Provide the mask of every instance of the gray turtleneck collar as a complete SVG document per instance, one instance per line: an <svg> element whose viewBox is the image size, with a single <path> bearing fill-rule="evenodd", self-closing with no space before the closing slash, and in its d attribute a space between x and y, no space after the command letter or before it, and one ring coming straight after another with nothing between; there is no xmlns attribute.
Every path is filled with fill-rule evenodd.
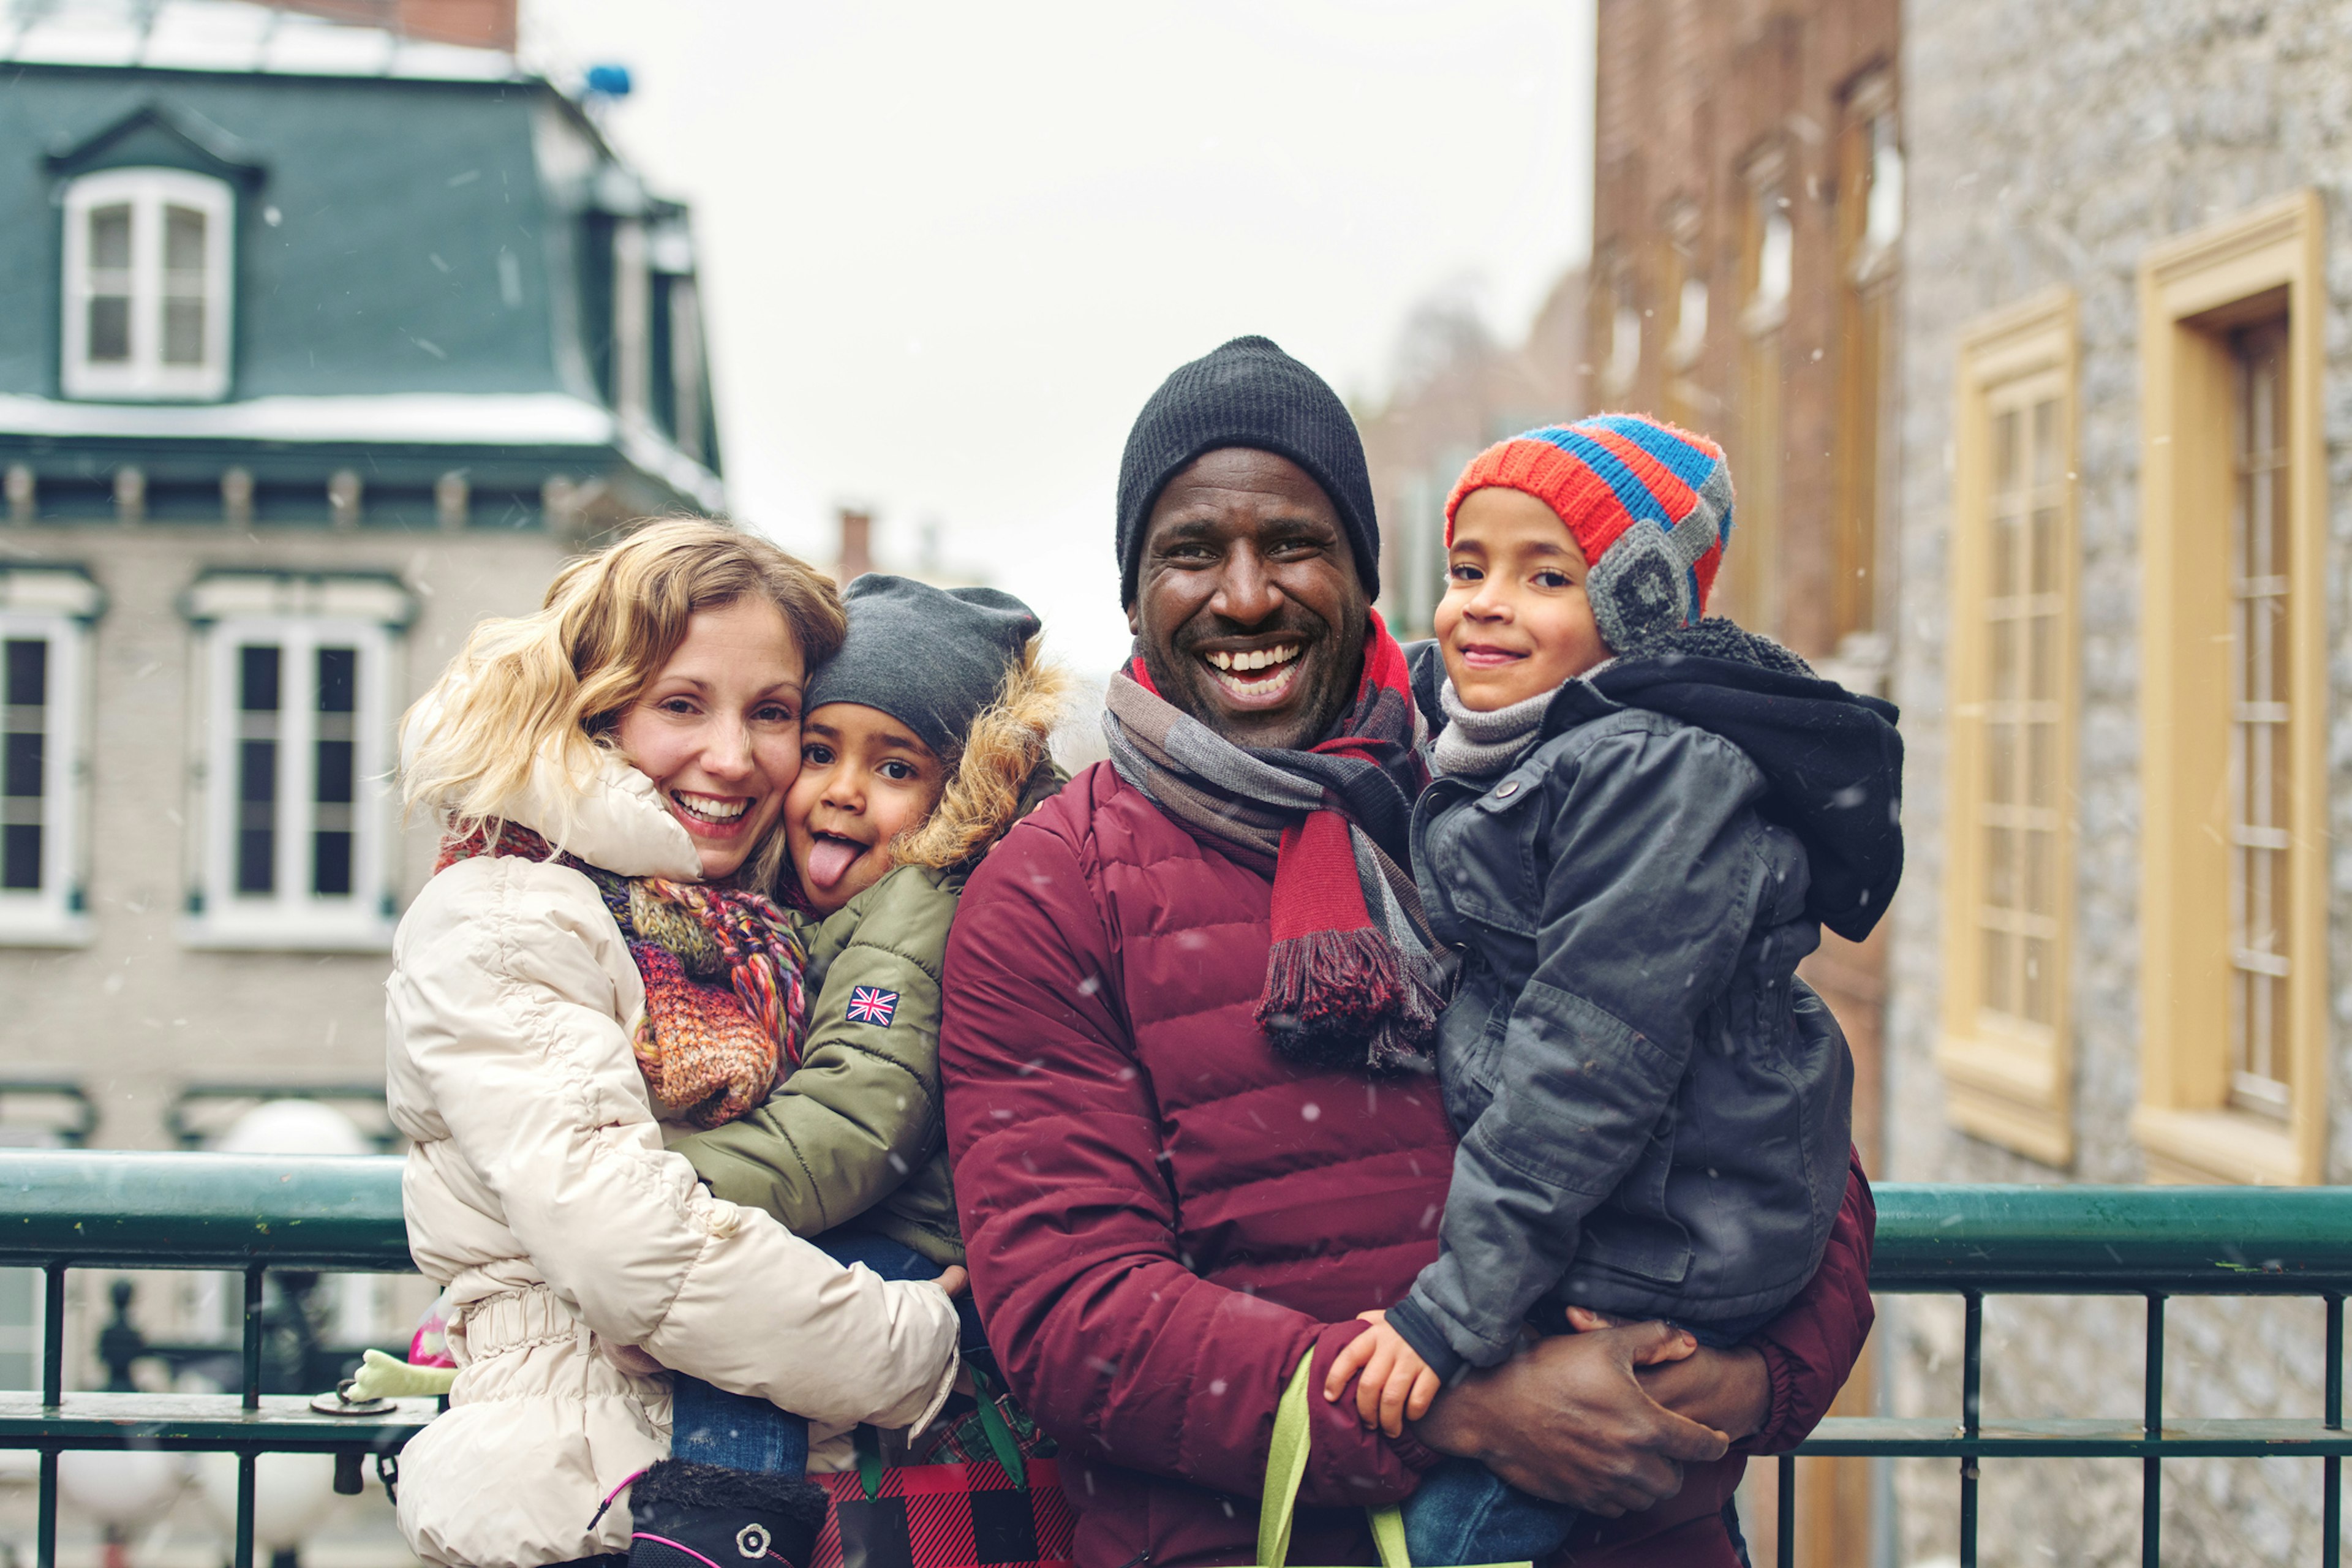
<svg viewBox="0 0 2352 1568"><path fill-rule="evenodd" d="M1482 777L1496 775L1513 766L1537 739L1545 711L1558 691L1551 689L1493 711L1472 710L1463 704L1450 679L1440 690L1440 702L1449 721L1432 744L1432 759L1440 773Z"/></svg>

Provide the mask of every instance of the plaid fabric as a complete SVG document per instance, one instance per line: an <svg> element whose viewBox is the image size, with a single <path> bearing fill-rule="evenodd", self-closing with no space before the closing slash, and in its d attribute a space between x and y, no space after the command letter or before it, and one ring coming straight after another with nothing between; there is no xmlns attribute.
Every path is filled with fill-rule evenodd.
<svg viewBox="0 0 2352 1568"><path fill-rule="evenodd" d="M1056 1461L1034 1459L1026 1463L1026 1488L1015 1487L1006 1470L992 1458L968 1463L892 1468L880 1470L877 1495L868 1498L866 1481L856 1470L811 1477L827 1491L833 1502L809 1568L1061 1568L1074 1563L1075 1515L1061 1488Z"/></svg>
<svg viewBox="0 0 2352 1568"><path fill-rule="evenodd" d="M915 1447L914 1461L925 1465L985 1461L994 1457L982 1414L976 1405L960 1415L937 1421ZM1051 1458L1058 1453L1058 1443L1044 1432L1008 1391L997 1390L991 1397L1021 1454L1031 1458ZM958 1398L947 1407L951 1412L962 1402Z"/></svg>

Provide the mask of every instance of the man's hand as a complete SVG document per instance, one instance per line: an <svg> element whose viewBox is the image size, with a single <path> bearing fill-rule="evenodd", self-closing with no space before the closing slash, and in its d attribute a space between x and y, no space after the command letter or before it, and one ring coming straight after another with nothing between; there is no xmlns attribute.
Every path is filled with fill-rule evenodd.
<svg viewBox="0 0 2352 1568"><path fill-rule="evenodd" d="M1727 1350L1700 1348L1685 1359L1643 1367L1638 1374L1643 1387L1659 1405L1686 1418L1722 1431L1736 1443L1758 1432L1770 1415L1771 1391L1769 1373L1762 1354L1745 1344Z"/></svg>
<svg viewBox="0 0 2352 1568"><path fill-rule="evenodd" d="M1676 1414L1650 1397L1635 1369L1682 1361L1697 1348L1688 1334L1658 1322L1547 1338L1503 1366L1468 1376L1443 1393L1414 1431L1421 1440L1442 1452L1477 1459L1503 1479L1528 1492L1610 1518L1646 1509L1680 1490L1684 1465L1721 1458L1729 1446L1726 1434Z"/></svg>

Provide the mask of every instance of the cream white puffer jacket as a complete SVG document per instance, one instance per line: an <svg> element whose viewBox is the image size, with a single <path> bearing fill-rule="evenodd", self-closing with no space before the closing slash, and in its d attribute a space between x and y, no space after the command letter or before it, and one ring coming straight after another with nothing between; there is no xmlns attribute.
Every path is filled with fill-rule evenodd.
<svg viewBox="0 0 2352 1568"><path fill-rule="evenodd" d="M450 1348L460 1368L446 1411L402 1453L398 1522L418 1557L454 1568L525 1568L628 1549L625 1499L591 1528L600 1500L670 1448L667 1366L828 1424L919 1425L946 1397L957 1372L955 1311L934 1282L884 1282L863 1268L845 1268L766 1215L713 1197L666 1142L655 1111L630 1047L645 996L636 969L593 882L572 868L512 858L476 858L433 876L400 923L388 993L388 1100L393 1120L412 1141L403 1189L412 1255L424 1274L452 1288ZM643 774L613 758L583 793L548 766L511 818L527 826L571 818L563 846L585 861L623 875L699 876L693 844ZM568 812L547 803L551 787L570 795Z"/></svg>

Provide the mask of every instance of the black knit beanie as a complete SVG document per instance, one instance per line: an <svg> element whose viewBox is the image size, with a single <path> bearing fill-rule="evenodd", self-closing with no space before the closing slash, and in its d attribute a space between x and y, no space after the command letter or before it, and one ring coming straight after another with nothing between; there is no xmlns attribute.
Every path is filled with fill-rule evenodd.
<svg viewBox="0 0 2352 1568"><path fill-rule="evenodd" d="M810 712L826 703L844 702L871 707L900 720L941 759L950 756L962 745L973 718L993 700L1009 668L1040 628L1040 620L1022 600L987 586L943 590L904 577L870 572L856 578L842 596L848 625L843 647L810 679L804 701Z"/></svg>
<svg viewBox="0 0 2352 1568"><path fill-rule="evenodd" d="M1127 439L1118 484L1117 540L1123 605L1136 598L1139 551L1150 510L1168 481L1194 459L1220 447L1237 447L1270 451L1299 465L1318 482L1336 509L1355 556L1356 571L1369 598L1379 593L1379 531L1364 448L1353 420L1339 396L1319 375L1263 336L1239 337L1171 374L1147 403Z"/></svg>

